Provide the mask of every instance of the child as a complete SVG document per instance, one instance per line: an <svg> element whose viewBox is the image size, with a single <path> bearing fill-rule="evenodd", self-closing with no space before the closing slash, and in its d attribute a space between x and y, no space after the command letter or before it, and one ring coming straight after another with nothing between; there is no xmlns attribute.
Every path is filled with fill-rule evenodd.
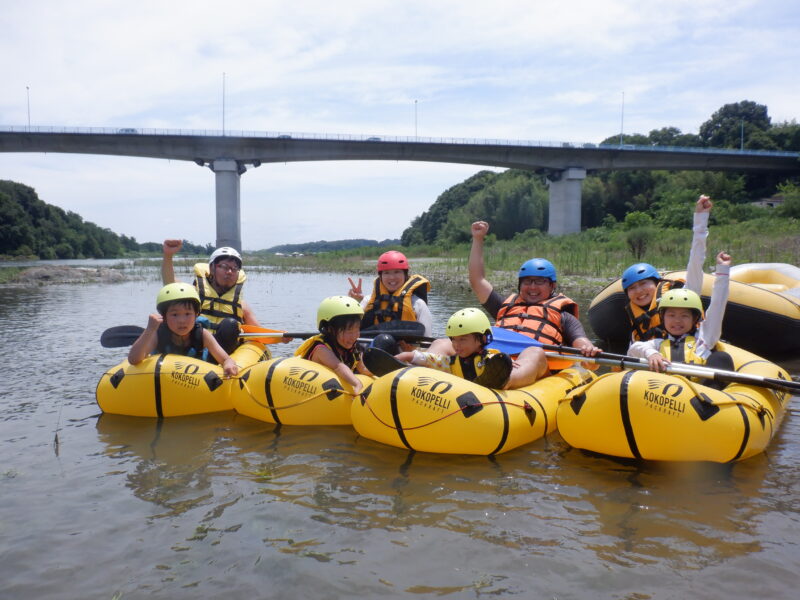
<svg viewBox="0 0 800 600"><path fill-rule="evenodd" d="M446 326L446 334L451 340L456 355L448 356L415 350L398 354L394 359L415 365L428 367L452 373L470 381L495 389L502 389L508 381L512 370L512 360L507 354L485 348L492 338L490 320L480 309L468 308L456 312L449 319ZM395 368L405 366L398 362Z"/></svg>
<svg viewBox="0 0 800 600"><path fill-rule="evenodd" d="M664 337L664 332L659 315L658 301L668 290L680 287L685 283L661 278L657 268L647 263L637 263L626 269L622 276L622 286L629 300L625 308L632 328L631 342L642 341ZM700 294L703 280L702 268L705 258L709 216L713 204L708 196L701 195L696 204L694 216L693 237L687 268L687 277L685 288Z"/></svg>
<svg viewBox="0 0 800 600"><path fill-rule="evenodd" d="M704 319L702 303L698 294L690 289L677 289L666 292L659 301L659 313L667 338L635 342L628 348L628 355L639 358L646 358L652 371L662 372L671 362L698 364L730 370L734 367L730 355L714 349L720 338L722 322L728 297L729 277L731 258L726 252L720 252L716 258L717 265L710 306Z"/></svg>
<svg viewBox="0 0 800 600"><path fill-rule="evenodd" d="M472 243L468 264L469 283L477 299L488 313L496 319L495 326L515 331L543 343L560 345L564 344L576 347L586 356L593 356L602 351L589 340L578 316L578 304L558 291L557 274L554 264L543 258L533 258L522 264L518 272L518 290L504 299L486 278L483 249L490 225L484 221L477 221L471 224ZM519 353L514 362L507 389L516 389L526 386L549 374L548 360L542 348L531 346ZM454 355L454 349L449 339L436 339L431 345L430 351L437 354Z"/></svg>
<svg viewBox="0 0 800 600"><path fill-rule="evenodd" d="M377 263L378 276L375 280L371 296L366 300L361 290L362 282L360 278L356 285L349 277L350 288L348 295L360 302L365 312L361 325L365 328L389 321L417 321L423 324L425 328L424 336L432 336L432 316L427 304L427 294L430 289L430 281L417 274L409 277L409 265L405 255L397 251L387 251L380 256ZM413 348L401 341L400 348L408 351ZM383 348L392 353L391 348Z"/></svg>
<svg viewBox="0 0 800 600"><path fill-rule="evenodd" d="M238 372L238 367L231 357L225 352L210 332L197 322L200 312L200 301L198 293L192 285L183 283L171 283L162 288L157 297L157 314L150 314L146 329L134 343L129 351L128 360L130 364L135 365L143 361L145 357L151 354L169 353L195 357L206 360L209 352L222 367L225 376L235 376Z"/></svg>
<svg viewBox="0 0 800 600"><path fill-rule="evenodd" d="M363 384L354 374L354 370L366 375L370 374L363 365L359 351L356 345L360 334L361 321L364 311L354 299L342 295L325 298L320 304L317 313L317 323L320 334L308 339L295 351L295 355L323 365L331 369L344 381L351 385L356 396L363 390Z"/></svg>

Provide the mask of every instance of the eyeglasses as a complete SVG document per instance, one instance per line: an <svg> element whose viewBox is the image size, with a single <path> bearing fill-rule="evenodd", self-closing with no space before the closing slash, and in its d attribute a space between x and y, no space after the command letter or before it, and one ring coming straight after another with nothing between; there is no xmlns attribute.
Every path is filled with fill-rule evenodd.
<svg viewBox="0 0 800 600"><path fill-rule="evenodd" d="M239 271L240 270L239 266L227 264L218 263L214 266L218 269L221 269L226 272L234 273Z"/></svg>
<svg viewBox="0 0 800 600"><path fill-rule="evenodd" d="M520 280L520 285L529 285L542 286L547 284L551 284L553 282L549 278L539 277L527 277Z"/></svg>

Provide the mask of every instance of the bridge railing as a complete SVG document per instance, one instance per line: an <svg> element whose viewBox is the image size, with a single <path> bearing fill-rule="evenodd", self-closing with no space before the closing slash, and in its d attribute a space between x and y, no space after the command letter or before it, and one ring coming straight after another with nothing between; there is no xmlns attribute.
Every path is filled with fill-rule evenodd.
<svg viewBox="0 0 800 600"><path fill-rule="evenodd" d="M505 146L562 148L566 149L636 151L697 153L799 157L800 153L795 152L760 150L743 150L726 148L682 147L651 145L578 143L558 141L523 140L474 138L450 138L415 136L394 136L367 134L317 133L276 131L222 130L207 129L201 130L154 128L130 128L42 126L8 126L0 125L0 132L24 133L110 135L185 136L263 138L302 140L319 140L352 141L378 143L383 142L409 143Z"/></svg>

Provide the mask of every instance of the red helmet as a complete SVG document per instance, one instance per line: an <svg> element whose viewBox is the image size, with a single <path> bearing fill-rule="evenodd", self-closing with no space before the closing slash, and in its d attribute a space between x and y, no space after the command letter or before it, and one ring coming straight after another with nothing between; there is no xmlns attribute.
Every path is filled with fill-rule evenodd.
<svg viewBox="0 0 800 600"><path fill-rule="evenodd" d="M408 262L405 255L398 251L387 251L379 257L377 265L377 271L379 272L390 270L401 270L408 271L409 267Z"/></svg>

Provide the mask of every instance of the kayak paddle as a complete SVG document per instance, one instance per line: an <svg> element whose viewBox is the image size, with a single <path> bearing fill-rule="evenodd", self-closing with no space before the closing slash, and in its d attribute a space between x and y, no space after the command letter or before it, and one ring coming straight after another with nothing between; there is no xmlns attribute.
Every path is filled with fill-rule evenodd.
<svg viewBox="0 0 800 600"><path fill-rule="evenodd" d="M741 373L691 364L673 363L664 368L666 373L708 379L730 383L739 383L784 391L794 394L800 394L800 382L775 378L766 377L753 374ZM649 365L647 359L623 356L621 360L598 357L590 357L574 355L566 355L554 354L553 356L560 359L642 370L649 370ZM547 353L548 358L552 355Z"/></svg>

